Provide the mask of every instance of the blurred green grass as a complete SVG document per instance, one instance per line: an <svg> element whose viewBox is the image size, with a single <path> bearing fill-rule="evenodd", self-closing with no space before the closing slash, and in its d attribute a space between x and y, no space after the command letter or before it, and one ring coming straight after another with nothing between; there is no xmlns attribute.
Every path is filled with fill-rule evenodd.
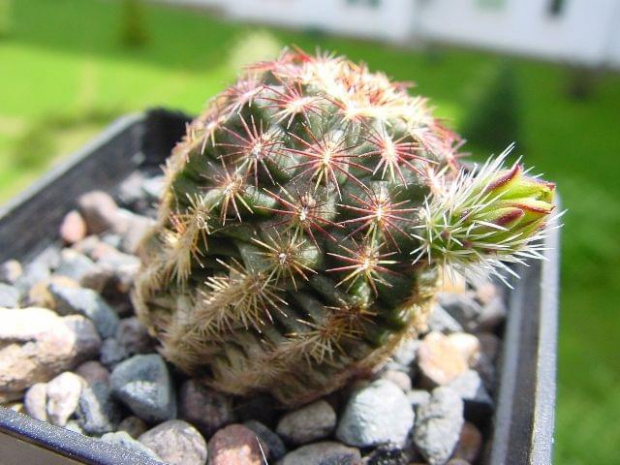
<svg viewBox="0 0 620 465"><path fill-rule="evenodd" d="M15 3L11 37L0 40L0 203L30 183L64 154L80 146L116 115L160 105L195 113L235 76L235 53L243 42L253 41L255 28L223 22L196 11L175 10L162 6L148 7L149 42L144 48L127 50L120 45L119 4L96 0L31 0ZM620 181L620 138L618 110L620 106L620 76L608 75L600 80L590 100L576 101L566 98L568 71L561 66L520 59L514 60L523 114L521 144L526 147L525 162L558 183L565 207L569 209L562 234L562 278L556 462L563 464L616 464L620 435L620 357L616 356L620 329L620 317L616 303L620 289ZM432 98L438 112L456 128L489 71L501 65L503 57L480 52L439 48L430 53L394 48L374 43L293 32L273 31L274 40L312 50L317 46L348 55L352 60L362 60L398 80L415 81L419 92ZM38 134L34 146L50 145L31 165L20 162L20 147L32 146L33 134Z"/></svg>

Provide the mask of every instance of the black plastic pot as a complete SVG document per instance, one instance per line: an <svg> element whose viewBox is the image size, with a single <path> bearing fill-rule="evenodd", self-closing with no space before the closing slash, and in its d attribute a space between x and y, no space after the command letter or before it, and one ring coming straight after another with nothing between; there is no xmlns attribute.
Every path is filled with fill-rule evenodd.
<svg viewBox="0 0 620 465"><path fill-rule="evenodd" d="M491 465L510 464L529 464L544 465L552 463L556 381L558 294L558 233L551 224L547 242L547 260L519 270L522 277L508 295L509 315L506 326L498 402L492 433L493 438L490 460ZM75 200L81 194L94 189L111 191L135 169L155 169L162 164L173 146L184 134L188 116L163 110L155 110L146 114L124 117L114 123L99 137L10 203L0 211L0 262L13 258L26 262L52 244L56 239L59 226L66 212L73 208ZM85 463L105 465L120 464L148 464L157 462L140 458L124 450L55 426L0 408L0 461L3 465L44 463L48 465Z"/></svg>

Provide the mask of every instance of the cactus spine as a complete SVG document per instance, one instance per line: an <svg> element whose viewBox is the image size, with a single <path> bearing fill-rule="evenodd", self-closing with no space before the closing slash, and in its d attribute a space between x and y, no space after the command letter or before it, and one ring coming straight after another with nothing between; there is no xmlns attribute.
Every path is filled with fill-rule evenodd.
<svg viewBox="0 0 620 465"><path fill-rule="evenodd" d="M442 268L454 265L461 271L505 268L501 261L540 255L532 244L552 209L553 185L524 175L519 164L505 171L502 156L473 175L460 170L457 153L461 140L433 117L424 98L409 96L406 84L390 82L384 75L336 57L285 50L276 61L253 64L238 82L212 100L204 114L189 125L184 139L174 150L166 165L167 189L160 207L158 225L143 243L143 267L133 296L139 315L161 342L163 355L183 369L222 390L240 395L267 390L287 405L300 404L341 387L349 378L377 366L400 341L423 330Z"/></svg>

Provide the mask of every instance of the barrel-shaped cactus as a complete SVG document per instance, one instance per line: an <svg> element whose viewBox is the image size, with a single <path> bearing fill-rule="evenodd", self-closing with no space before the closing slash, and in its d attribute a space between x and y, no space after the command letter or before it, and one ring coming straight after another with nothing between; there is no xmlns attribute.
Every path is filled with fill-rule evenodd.
<svg viewBox="0 0 620 465"><path fill-rule="evenodd" d="M458 162L459 137L432 116L425 98L409 96L407 86L341 58L286 50L277 60L250 66L238 82L210 102L204 114L188 125L186 137L174 150L166 166L167 183L157 226L143 244L144 265L135 287L134 302L141 318L162 343L162 354L181 368L220 389L240 395L267 390L287 405L300 404L336 389L357 374L368 371L385 359L399 342L423 330L441 274L452 265L462 272L502 270L502 260L517 260L540 253L530 241L538 236L552 208L554 185L526 176L519 164L504 170L502 156L477 171L464 172Z"/></svg>

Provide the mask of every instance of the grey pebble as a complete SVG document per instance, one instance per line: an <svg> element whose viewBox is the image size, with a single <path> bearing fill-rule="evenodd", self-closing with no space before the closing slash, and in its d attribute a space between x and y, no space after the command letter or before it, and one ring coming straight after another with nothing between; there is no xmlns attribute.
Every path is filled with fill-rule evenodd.
<svg viewBox="0 0 620 465"><path fill-rule="evenodd" d="M290 411L281 418L278 424L276 431L286 442L295 445L300 445L309 443L329 436L335 428L337 420L336 413L329 403L324 400L319 400L296 410Z"/></svg>
<svg viewBox="0 0 620 465"><path fill-rule="evenodd" d="M57 313L62 315L79 314L87 317L92 320L102 338L107 338L115 335L119 320L119 318L112 308L94 291L90 289L68 287L51 284L49 290L54 299Z"/></svg>
<svg viewBox="0 0 620 465"><path fill-rule="evenodd" d="M21 297L22 295L19 289L13 286L4 283L0 283L0 308L18 308L20 304Z"/></svg>
<svg viewBox="0 0 620 465"><path fill-rule="evenodd" d="M176 406L175 395L167 366L161 356L156 354L136 355L116 366L111 375L110 381L114 395L130 409L137 416L148 422L159 422L175 418L177 410Z"/></svg>
<svg viewBox="0 0 620 465"><path fill-rule="evenodd" d="M281 465L357 465L361 463L361 456L360 451L356 448L349 447L337 442L325 441L303 446L287 454L281 461Z"/></svg>
<svg viewBox="0 0 620 465"><path fill-rule="evenodd" d="M440 293L438 296L438 302L446 311L454 319L468 332L472 332L477 330L479 326L479 317L482 311L481 305L476 301L474 296L470 293Z"/></svg>
<svg viewBox="0 0 620 465"><path fill-rule="evenodd" d="M396 370L390 370L388 369L381 373L381 378L385 379L392 382L401 388L405 392L412 390L412 381L410 376L406 373L402 371Z"/></svg>
<svg viewBox="0 0 620 465"><path fill-rule="evenodd" d="M165 176L156 176L151 178L146 178L142 183L142 188L145 193L150 199L155 200L159 200L163 196L165 185Z"/></svg>
<svg viewBox="0 0 620 465"><path fill-rule="evenodd" d="M91 385L84 386L80 396L78 407L76 411L77 422L83 429L88 434L100 435L109 432L114 431L120 419L121 412L119 406L112 397L110 388L106 383L98 382Z"/></svg>
<svg viewBox="0 0 620 465"><path fill-rule="evenodd" d="M122 236L121 249L123 251L130 254L135 254L143 238L151 229L155 223L152 219L140 215L132 214L127 219L127 226Z"/></svg>
<svg viewBox="0 0 620 465"><path fill-rule="evenodd" d="M407 397L411 405L414 407L427 403L430 399L431 395L428 391L419 389L411 391L407 393Z"/></svg>
<svg viewBox="0 0 620 465"><path fill-rule="evenodd" d="M100 294L105 291L109 284L114 278L114 272L101 266L97 263L94 267L82 276L79 282L79 285L84 288L90 289Z"/></svg>
<svg viewBox="0 0 620 465"><path fill-rule="evenodd" d="M386 369L399 370L410 374L416 359L418 349L420 345L420 340L411 338L404 341L398 346L387 363L386 365Z"/></svg>
<svg viewBox="0 0 620 465"><path fill-rule="evenodd" d="M122 240L122 236L120 234L108 233L110 232L103 234L100 236L101 241L106 244L112 246L113 248L118 250L121 244ZM105 258L101 256L99 260Z"/></svg>
<svg viewBox="0 0 620 465"><path fill-rule="evenodd" d="M85 383L83 379L74 373L70 372L64 372L47 383L47 417L49 422L58 426L65 426L69 419L77 409L81 393Z"/></svg>
<svg viewBox="0 0 620 465"><path fill-rule="evenodd" d="M27 413L32 418L42 421L47 421L47 383L36 383L27 390L24 399L24 406Z"/></svg>
<svg viewBox="0 0 620 465"><path fill-rule="evenodd" d="M96 267L95 263L88 257L72 249L63 249L61 252L61 258L59 266L55 271L55 275L68 277L78 282L88 273Z"/></svg>
<svg viewBox="0 0 620 465"><path fill-rule="evenodd" d="M439 304L435 304L427 323L431 331L436 331L448 334L463 331L463 327Z"/></svg>
<svg viewBox="0 0 620 465"><path fill-rule="evenodd" d="M118 292L123 293L128 293L140 268L140 260L135 256L120 252L114 252L102 256L97 263L98 266L110 274L110 280Z"/></svg>
<svg viewBox="0 0 620 465"><path fill-rule="evenodd" d="M113 432L104 434L100 440L106 443L117 445L123 448L131 451L139 455L155 460L160 461L160 457L152 450L130 436L130 435L123 431Z"/></svg>
<svg viewBox="0 0 620 465"><path fill-rule="evenodd" d="M459 395L464 402L466 415L468 417L478 417L492 413L494 406L493 400L487 391L479 374L473 370L468 370L467 372L452 381L447 386Z"/></svg>
<svg viewBox="0 0 620 465"><path fill-rule="evenodd" d="M462 427L464 423L463 410L463 402L457 393L446 387L440 387L433 391L429 402L418 407L417 412L418 416L414 432L414 443L430 465L444 465L450 458L458 443Z"/></svg>
<svg viewBox="0 0 620 465"><path fill-rule="evenodd" d="M338 425L336 435L339 440L346 444L361 447L367 447L389 442L399 445L404 444L413 425L415 416L412 406L403 391L393 383L382 379L380 379L354 392L349 399L343 414Z"/></svg>
<svg viewBox="0 0 620 465"><path fill-rule="evenodd" d="M145 181L145 174L139 171L135 171L121 183L118 189L118 198L121 204L134 210L139 209L146 204L145 200L146 194L143 189L143 184Z"/></svg>
<svg viewBox="0 0 620 465"><path fill-rule="evenodd" d="M40 282L45 281L51 277L51 272L49 266L39 261L33 261L25 267L24 271L15 284L22 294L27 294L31 287Z"/></svg>
<svg viewBox="0 0 620 465"><path fill-rule="evenodd" d="M112 369L124 360L128 358L128 354L125 348L114 338L108 338L103 341L100 351L100 362L109 369Z"/></svg>
<svg viewBox="0 0 620 465"><path fill-rule="evenodd" d="M492 300L482 307L479 317L479 329L482 331L493 331L505 320L508 312L506 304L502 296L495 296Z"/></svg>
<svg viewBox="0 0 620 465"><path fill-rule="evenodd" d="M22 266L20 262L16 260L8 260L0 264L0 282L6 284L13 285L17 283L23 272Z"/></svg>
<svg viewBox="0 0 620 465"><path fill-rule="evenodd" d="M185 421L177 420L171 420L165 422L146 432L140 436L139 441L144 445L155 452L163 461L175 465L204 465L207 459L207 444L204 438L197 429Z"/></svg>
<svg viewBox="0 0 620 465"><path fill-rule="evenodd" d="M259 438L262 443L266 445L269 451L269 459L273 461L277 461L285 455L288 450L279 435L263 424L254 420L250 420L242 424L254 432Z"/></svg>
<svg viewBox="0 0 620 465"><path fill-rule="evenodd" d="M144 354L154 352L155 342L150 336L145 326L135 317L130 317L121 320L117 328L116 339L129 356L137 354Z"/></svg>

